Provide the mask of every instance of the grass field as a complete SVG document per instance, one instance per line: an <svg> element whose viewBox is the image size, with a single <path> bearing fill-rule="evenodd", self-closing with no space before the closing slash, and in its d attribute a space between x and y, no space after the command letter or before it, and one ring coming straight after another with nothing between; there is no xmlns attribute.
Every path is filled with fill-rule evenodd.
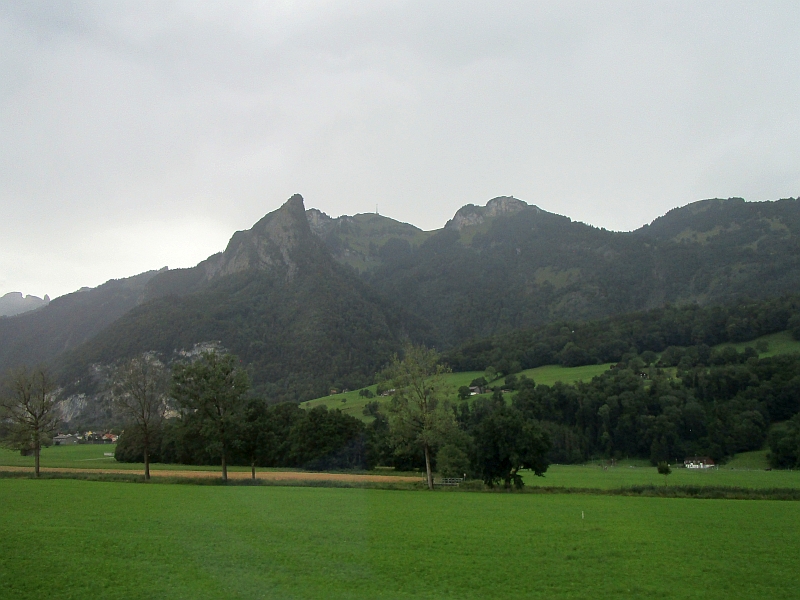
<svg viewBox="0 0 800 600"><path fill-rule="evenodd" d="M65 480L0 480L0 597L20 599L59 598L378 598L796 598L800 583L800 502L689 500L570 495L464 494L348 489L218 487L105 483Z"/></svg>
<svg viewBox="0 0 800 600"><path fill-rule="evenodd" d="M734 487L759 489L770 488L785 488L800 489L800 471L765 471L763 467L766 463L765 450L740 454L719 469L693 470L674 468L672 473L667 479L667 484L675 486ZM576 465L551 465L544 478L527 475L524 480L528 486L600 489L604 490L646 485L664 485L664 479L646 460L624 461L617 466L604 469L602 464ZM114 446L100 444L45 448L42 453L42 467L89 469L113 468L141 472L144 466L136 463L118 463L111 457L105 457L104 452L113 452ZM0 449L0 465L33 467L33 457L21 457L18 452ZM181 471L219 471L220 466L193 466L169 464L152 464L152 470ZM249 467L228 467L232 471L249 471ZM394 471L379 470L380 474L393 475ZM276 469L258 469L272 471Z"/></svg>
<svg viewBox="0 0 800 600"><path fill-rule="evenodd" d="M84 444L86 445L54 446L42 449L41 456L41 466L51 468L99 469L103 468L126 469L134 471L143 471L143 464L135 463L118 463L113 456L115 449L115 444ZM34 460L32 456L23 457L16 451L0 448L0 465L7 466L25 466L33 468ZM168 470L220 470L220 466L191 466L171 464L151 463L151 469ZM229 467L229 470L250 471L249 467ZM111 452L112 456L104 455Z"/></svg>
<svg viewBox="0 0 800 600"><path fill-rule="evenodd" d="M551 465L544 477L536 477L530 474L524 476L525 484L529 486L605 489L614 489L633 486L652 485L664 485L664 476L658 474L656 468L651 466L644 467L620 466L605 469L596 465ZM800 489L800 471L783 471L741 470L722 467L718 469L697 469L673 468L672 473L667 478L667 486L735 487L760 489L769 488L785 488Z"/></svg>
<svg viewBox="0 0 800 600"><path fill-rule="evenodd" d="M767 456L767 450L754 451L744 452L737 454L729 460L722 468L728 469L763 470L769 468L769 462Z"/></svg>

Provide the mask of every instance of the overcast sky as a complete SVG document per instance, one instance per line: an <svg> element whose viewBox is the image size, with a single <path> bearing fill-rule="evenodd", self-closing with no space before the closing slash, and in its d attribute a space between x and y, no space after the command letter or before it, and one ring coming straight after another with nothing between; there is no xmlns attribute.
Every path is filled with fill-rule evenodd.
<svg viewBox="0 0 800 600"><path fill-rule="evenodd" d="M428 229L440 228L464 203L483 204L493 196L510 195L571 218L615 230L633 230L669 210L703 198L739 196L754 201L800 196L800 2L485 2L165 2L37 2L6 0L0 4L0 291L54 296L151 269L191 266L224 247L234 231L247 228L294 193L332 216L374 211Z"/></svg>

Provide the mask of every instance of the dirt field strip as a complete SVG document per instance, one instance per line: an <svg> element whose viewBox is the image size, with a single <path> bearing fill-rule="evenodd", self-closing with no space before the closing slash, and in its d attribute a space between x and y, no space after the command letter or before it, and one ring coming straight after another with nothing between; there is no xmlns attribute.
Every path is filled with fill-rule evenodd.
<svg viewBox="0 0 800 600"><path fill-rule="evenodd" d="M337 473L311 472L288 472L257 471L256 475L257 479L276 481L331 481L354 482L380 482L389 483L402 482L406 483L422 481L420 477L383 475L372 475ZM151 470L151 477L217 478L221 477L221 471L161 470ZM112 469L44 468L40 472L96 474L120 474L143 475L138 470ZM228 471L228 479L251 479L251 473L243 471ZM33 472L32 467L0 466L0 471Z"/></svg>

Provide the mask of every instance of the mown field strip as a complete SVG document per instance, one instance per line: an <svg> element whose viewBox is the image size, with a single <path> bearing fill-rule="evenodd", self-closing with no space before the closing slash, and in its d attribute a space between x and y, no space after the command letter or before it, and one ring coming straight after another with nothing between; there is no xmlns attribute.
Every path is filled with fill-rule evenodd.
<svg viewBox="0 0 800 600"><path fill-rule="evenodd" d="M800 583L800 502L698 500L569 495L463 494L327 488L146 485L65 480L6 480L0 480L0 597L17 599L108 597L130 598L635 598L796 598Z"/></svg>

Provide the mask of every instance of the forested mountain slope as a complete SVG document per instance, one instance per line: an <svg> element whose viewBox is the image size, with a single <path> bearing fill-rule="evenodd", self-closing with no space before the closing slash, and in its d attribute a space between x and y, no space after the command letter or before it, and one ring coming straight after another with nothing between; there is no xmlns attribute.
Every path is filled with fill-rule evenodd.
<svg viewBox="0 0 800 600"><path fill-rule="evenodd" d="M238 354L250 369L258 392L279 399L303 399L325 394L329 387L360 387L406 339L448 350L471 341L562 322L576 323L666 306L729 305L746 297L758 299L800 292L800 207L795 199L750 204L738 199L702 201L677 209L634 232L613 232L581 224L510 197L494 198L485 207L466 205L441 229L430 233L373 213L333 219L314 209L306 211L299 195L246 231L236 232L225 250L191 268L148 273L55 299L48 307L18 317L0 318L0 371L17 364L57 360L64 381L79 381L79 387L91 388L90 364L104 364L150 349L170 357L199 343L214 342ZM590 357L608 354L604 346L564 349L560 327L548 352L568 361L584 352ZM493 341L491 353L519 361L521 336L511 344ZM464 360L475 354L464 346L459 352Z"/></svg>
<svg viewBox="0 0 800 600"><path fill-rule="evenodd" d="M444 229L436 232L416 248L411 246L363 277L383 294L399 300L409 311L437 325L436 336L442 349L472 339L560 320L585 320L649 309L669 303L725 304L744 296L759 298L800 291L800 204L792 199L777 202L745 203L739 199L703 201L678 209L636 232L620 233L592 227L509 198L498 198L483 207L464 207ZM495 210L499 203L505 204L506 211Z"/></svg>
<svg viewBox="0 0 800 600"><path fill-rule="evenodd" d="M158 272L150 271L133 277L110 281L96 288L79 291L54 299L46 306L34 311L10 317L0 317L0 373L4 373L9 368L24 364L33 364L49 361L63 352L75 347L88 340L134 307L144 292L146 285Z"/></svg>
<svg viewBox="0 0 800 600"><path fill-rule="evenodd" d="M85 344L64 356L60 362L64 380L82 380L86 391L91 391L90 364L107 363L153 349L169 359L201 342L214 342L239 356L249 369L257 392L276 400L299 400L323 394L332 386L353 387L364 385L401 345L401 340L411 334L418 340L424 328L413 325L414 319L370 289L349 270L335 262L320 240L312 234L305 216L302 198L298 195L257 223L251 230L235 233L224 253L217 254L192 269L163 272L150 281L145 294L147 300Z"/></svg>
<svg viewBox="0 0 800 600"><path fill-rule="evenodd" d="M410 224L402 223L381 215L368 213L332 218L317 209L308 209L306 213L312 231L322 239L335 259L339 262L347 265L359 272L370 271L382 266L386 262L390 262L397 256L406 254L430 237L435 232L426 232Z"/></svg>

